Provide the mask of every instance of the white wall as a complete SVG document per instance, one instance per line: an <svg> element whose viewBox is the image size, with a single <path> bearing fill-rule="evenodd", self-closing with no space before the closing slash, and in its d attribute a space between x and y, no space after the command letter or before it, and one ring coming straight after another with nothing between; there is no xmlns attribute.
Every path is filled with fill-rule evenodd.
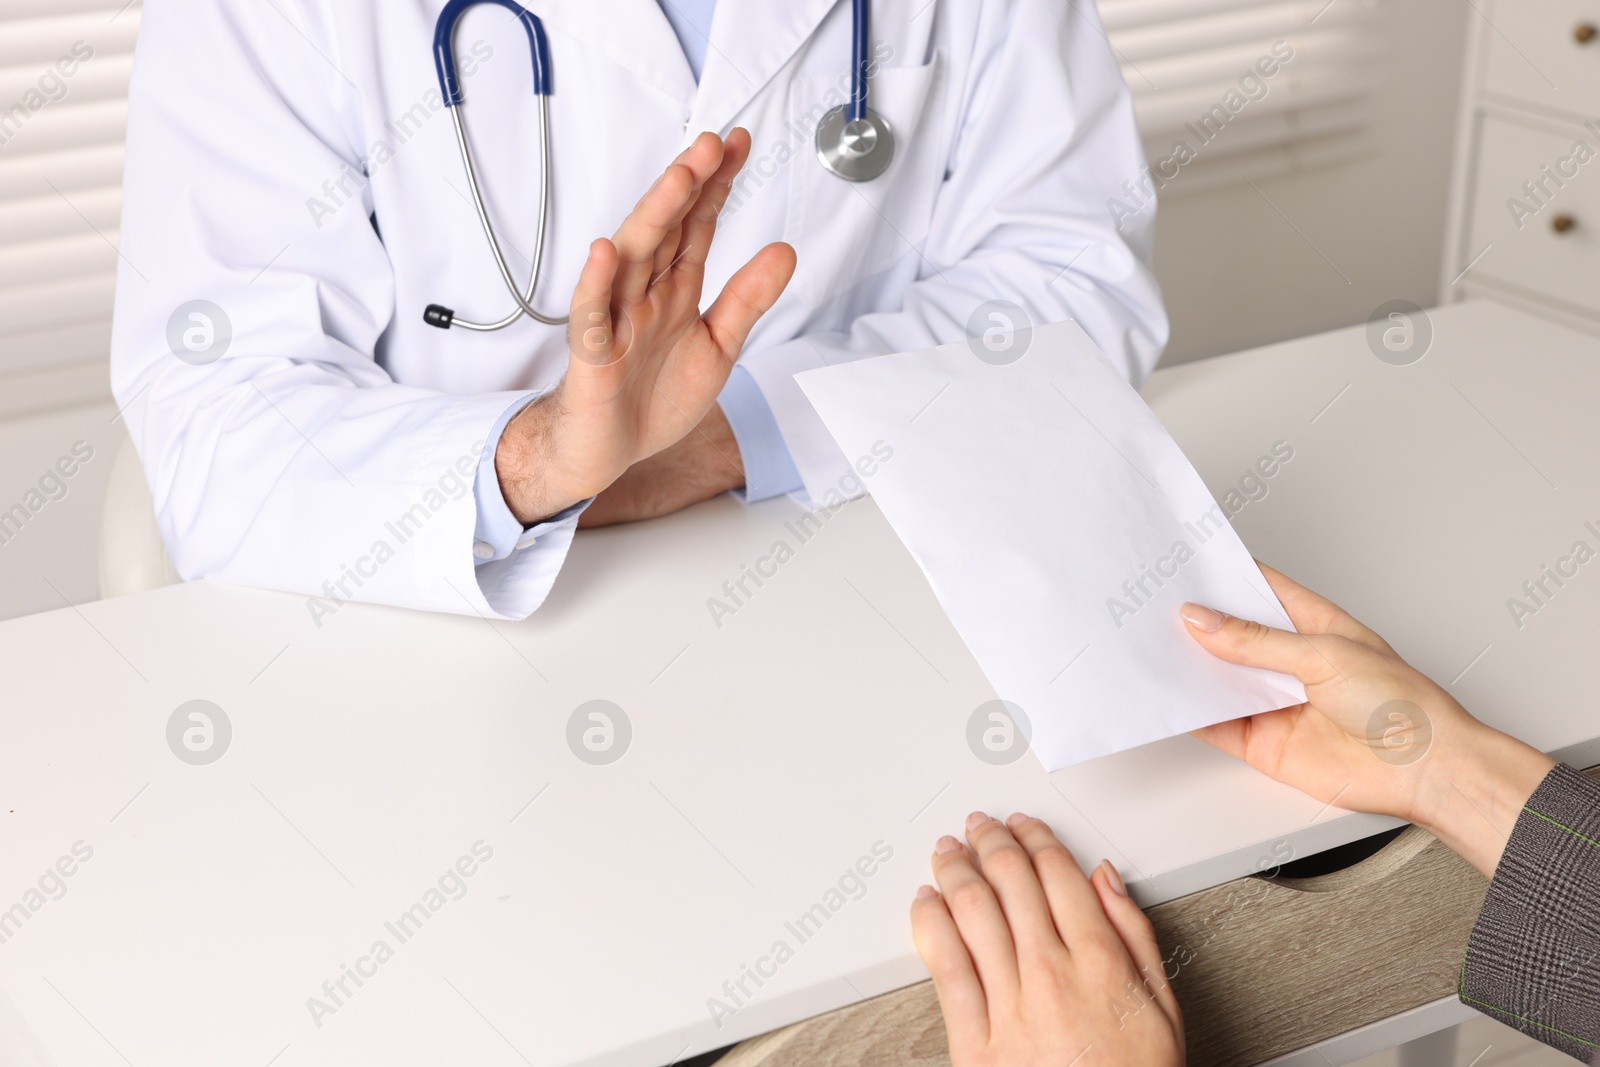
<svg viewBox="0 0 1600 1067"><path fill-rule="evenodd" d="M1480 17L1459 0L1388 0L1394 31L1386 58L1387 82L1379 97L1377 155L1330 169L1259 180L1260 190L1284 213L1281 217L1256 190L1241 182L1195 193L1176 181L1159 206L1156 259L1174 328L1165 363L1170 365L1362 322L1385 301L1404 298L1426 307L1437 303L1449 174L1460 95L1467 18Z"/></svg>

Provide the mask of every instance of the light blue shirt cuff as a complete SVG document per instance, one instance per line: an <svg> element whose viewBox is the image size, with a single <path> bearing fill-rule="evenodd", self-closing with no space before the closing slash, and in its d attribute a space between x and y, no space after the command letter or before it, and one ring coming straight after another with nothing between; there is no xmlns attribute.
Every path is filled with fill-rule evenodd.
<svg viewBox="0 0 1600 1067"><path fill-rule="evenodd" d="M741 498L751 503L799 490L803 487L803 480L791 457L770 407L754 378L743 366L736 364L718 400L734 435L742 457L746 484Z"/></svg>
<svg viewBox="0 0 1600 1067"><path fill-rule="evenodd" d="M510 421L536 398L538 394L530 394L514 402L501 416L488 434L475 478L476 523L473 550L475 564L480 565L505 559L518 550L532 546L543 533L581 513L594 501L592 497L530 527L524 527L514 516L504 498L495 465L498 442Z"/></svg>

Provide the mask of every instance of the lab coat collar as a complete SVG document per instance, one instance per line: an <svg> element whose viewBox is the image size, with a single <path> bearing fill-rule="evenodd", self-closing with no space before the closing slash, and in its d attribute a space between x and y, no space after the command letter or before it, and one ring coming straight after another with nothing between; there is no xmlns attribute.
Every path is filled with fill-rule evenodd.
<svg viewBox="0 0 1600 1067"><path fill-rule="evenodd" d="M822 20L842 0L760 0L720 0L715 11L706 59L690 120L690 133L709 130L725 135L739 113L778 73L812 35ZM847 73L851 57L845 51L839 56L840 70Z"/></svg>
<svg viewBox="0 0 1600 1067"><path fill-rule="evenodd" d="M710 28L710 46L690 121L691 130L713 130L725 135L739 113L782 69L841 0L784 0L780 3L751 3L738 0L720 0ZM850 54L841 53L839 70L850 70Z"/></svg>
<svg viewBox="0 0 1600 1067"><path fill-rule="evenodd" d="M523 0L524 4L546 24L616 63L622 70L657 89L681 105L684 115L688 115L696 97L697 84L681 45L657 0ZM553 92L561 93L561 56L555 55L552 64Z"/></svg>
<svg viewBox="0 0 1600 1067"><path fill-rule="evenodd" d="M527 7L550 25L604 55L635 76L682 104L687 119L686 134L690 137L705 129L725 134L739 113L783 68L840 0L721 0L715 12L705 64L698 87L679 42L657 0L528 0ZM561 93L559 56L553 70L554 90ZM850 56L845 51L839 55L840 72L848 72Z"/></svg>

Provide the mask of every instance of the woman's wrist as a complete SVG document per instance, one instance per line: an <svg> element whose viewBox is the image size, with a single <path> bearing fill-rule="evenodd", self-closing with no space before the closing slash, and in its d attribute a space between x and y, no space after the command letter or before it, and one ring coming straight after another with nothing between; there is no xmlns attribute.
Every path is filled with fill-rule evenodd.
<svg viewBox="0 0 1600 1067"><path fill-rule="evenodd" d="M1468 717L1457 729L1437 738L1436 748L1424 757L1424 776L1417 793L1412 821L1436 836L1486 876L1491 878L1526 802L1555 764L1553 760L1534 748Z"/></svg>

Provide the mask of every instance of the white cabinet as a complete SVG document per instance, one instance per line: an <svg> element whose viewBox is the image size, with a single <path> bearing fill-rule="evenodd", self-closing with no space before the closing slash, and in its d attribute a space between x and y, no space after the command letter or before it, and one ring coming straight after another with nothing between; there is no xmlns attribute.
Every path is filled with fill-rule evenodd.
<svg viewBox="0 0 1600 1067"><path fill-rule="evenodd" d="M1592 0L1498 0L1481 6L1484 18L1476 19L1484 48L1481 89L1490 96L1562 110L1592 112L1600 108L1600 4Z"/></svg>
<svg viewBox="0 0 1600 1067"><path fill-rule="evenodd" d="M1471 31L1443 281L1444 300L1486 295L1600 333L1600 0L1479 0Z"/></svg>

